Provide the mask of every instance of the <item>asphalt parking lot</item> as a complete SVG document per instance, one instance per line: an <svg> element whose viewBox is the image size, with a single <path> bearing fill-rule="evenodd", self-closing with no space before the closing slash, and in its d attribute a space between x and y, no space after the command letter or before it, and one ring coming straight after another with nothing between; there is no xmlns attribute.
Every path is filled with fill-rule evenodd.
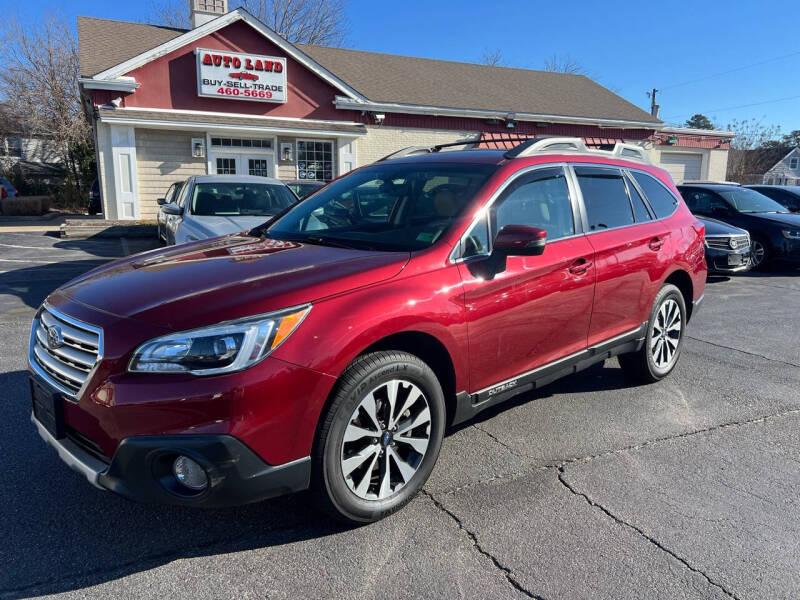
<svg viewBox="0 0 800 600"><path fill-rule="evenodd" d="M64 281L107 260L150 247L148 240L61 240L39 234L1 234L0 239L0 389L5 417L0 423L1 440L0 598L51 595L70 598L451 598L798 598L800 589L800 271L783 270L710 281L704 305L690 326L681 362L671 377L651 386L631 387L613 361L519 398L450 433L426 490L401 512L377 524L349 530L314 513L303 495L227 510L195 510L137 505L91 487L43 445L31 424L26 371L27 335L32 314L47 293Z"/></svg>

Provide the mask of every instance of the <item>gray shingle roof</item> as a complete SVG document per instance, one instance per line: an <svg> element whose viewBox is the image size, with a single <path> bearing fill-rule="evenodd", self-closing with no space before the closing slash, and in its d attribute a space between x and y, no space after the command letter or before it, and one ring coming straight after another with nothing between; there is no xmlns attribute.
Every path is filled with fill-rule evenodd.
<svg viewBox="0 0 800 600"><path fill-rule="evenodd" d="M524 113L659 123L658 119L585 76L410 57L336 48L297 44L298 48L371 101L464 109L505 111L513 113ZM151 25L78 17L80 71L83 76L91 76L121 63L180 35L186 31Z"/></svg>

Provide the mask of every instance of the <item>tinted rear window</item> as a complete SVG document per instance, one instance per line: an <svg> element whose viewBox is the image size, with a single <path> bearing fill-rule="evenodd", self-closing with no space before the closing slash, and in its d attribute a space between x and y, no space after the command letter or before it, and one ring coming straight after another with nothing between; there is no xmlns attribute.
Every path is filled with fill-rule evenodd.
<svg viewBox="0 0 800 600"><path fill-rule="evenodd" d="M633 176L643 191L658 219L667 217L674 213L678 205L678 200L667 188L653 177L647 174L639 172L632 172Z"/></svg>
<svg viewBox="0 0 800 600"><path fill-rule="evenodd" d="M612 169L588 167L579 167L575 169L578 179L586 208L590 231L596 231L634 224L634 217L622 173L616 169Z"/></svg>

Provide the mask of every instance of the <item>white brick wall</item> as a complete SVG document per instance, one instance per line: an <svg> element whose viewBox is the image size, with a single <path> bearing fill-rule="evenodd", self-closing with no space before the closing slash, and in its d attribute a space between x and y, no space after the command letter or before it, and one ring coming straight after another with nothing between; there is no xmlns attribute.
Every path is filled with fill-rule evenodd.
<svg viewBox="0 0 800 600"><path fill-rule="evenodd" d="M191 153L191 137L204 137L200 134L146 129L135 129L138 174L139 205L142 219L155 219L158 209L156 200L164 195L172 183L196 175L207 174L207 158L192 158Z"/></svg>

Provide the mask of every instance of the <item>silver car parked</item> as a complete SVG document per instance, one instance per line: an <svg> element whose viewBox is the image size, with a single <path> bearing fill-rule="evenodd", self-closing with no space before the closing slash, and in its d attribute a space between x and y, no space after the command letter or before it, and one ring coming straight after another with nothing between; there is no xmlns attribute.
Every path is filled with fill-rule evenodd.
<svg viewBox="0 0 800 600"><path fill-rule="evenodd" d="M171 189L170 203L163 199L159 200L160 208L158 218L160 237L169 245L210 238L251 229L261 224L298 201L293 192L280 180L257 176L229 175L208 175L192 177L185 181L177 194Z"/></svg>

